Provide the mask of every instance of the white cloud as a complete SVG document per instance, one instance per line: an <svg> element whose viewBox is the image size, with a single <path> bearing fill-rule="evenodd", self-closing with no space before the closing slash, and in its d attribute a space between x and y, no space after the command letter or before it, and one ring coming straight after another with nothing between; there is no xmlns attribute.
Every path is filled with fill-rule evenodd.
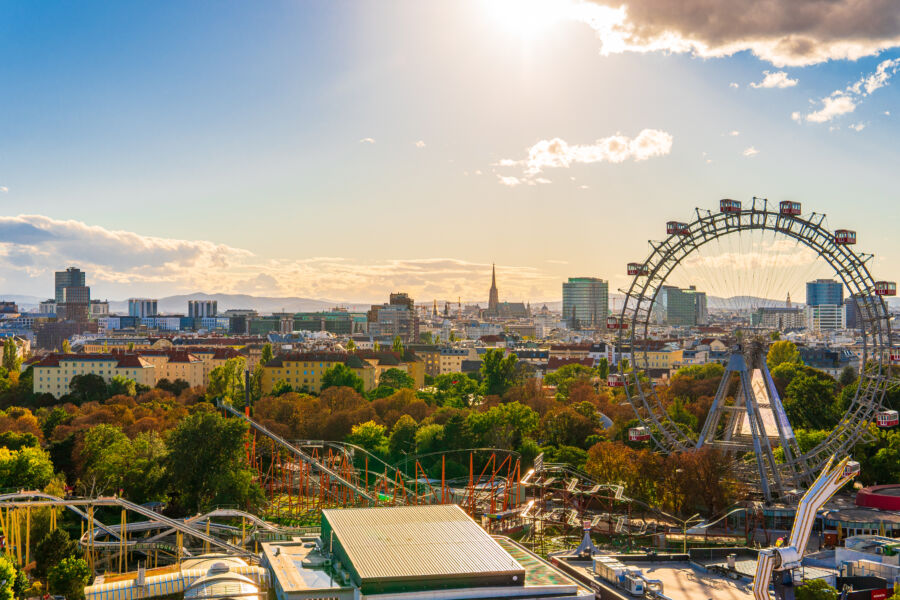
<svg viewBox="0 0 900 600"><path fill-rule="evenodd" d="M890 116L890 114L891 114L889 110L885 110L887 111L884 111L884 115L886 116Z"/></svg>
<svg viewBox="0 0 900 600"><path fill-rule="evenodd" d="M576 163L587 164L600 162L621 163L627 160L642 161L654 157L668 154L671 150L673 139L667 132L653 129L643 129L634 139L620 134L596 140L593 144L581 145L572 145L559 138L539 141L527 150L527 158L522 160L504 159L497 163L502 166L524 165L525 176L530 178L549 168L567 168Z"/></svg>
<svg viewBox="0 0 900 600"><path fill-rule="evenodd" d="M417 299L469 297L476 299L485 297L490 277L490 264L473 263L446 258L433 258L354 261L339 257L265 258L247 250L203 240L184 240L145 236L132 232L111 230L77 221L59 220L39 215L0 216L0 281L5 282L3 292L43 295L52 293L53 272L68 265L82 267L95 297L123 298L134 295L160 296L200 291L212 293L247 293L329 299L356 302L383 301L391 290L403 289ZM507 266L497 268L501 295L512 300L535 298L551 298L558 294L558 277L533 268Z"/></svg>
<svg viewBox="0 0 900 600"><path fill-rule="evenodd" d="M553 182L549 179L541 177L538 177L533 180L535 183L540 184L549 184Z"/></svg>
<svg viewBox="0 0 900 600"><path fill-rule="evenodd" d="M0 193L7 193L8 191L8 187L4 186L0 186Z"/></svg>
<svg viewBox="0 0 900 600"><path fill-rule="evenodd" d="M421 140L417 140L414 145L418 148L425 148L426 146L425 142Z"/></svg>
<svg viewBox="0 0 900 600"><path fill-rule="evenodd" d="M900 68L900 58L882 61L871 75L864 76L852 84L841 90L837 90L820 100L821 108L801 116L799 112L792 113L792 118L799 122L803 120L814 123L824 123L846 114L853 112L863 99L875 91L887 85L890 79Z"/></svg>
<svg viewBox="0 0 900 600"><path fill-rule="evenodd" d="M733 130L729 132L729 135L735 137L740 135L740 132L737 130Z"/></svg>
<svg viewBox="0 0 900 600"><path fill-rule="evenodd" d="M765 77L761 82L757 83L754 82L749 85L753 88L784 88L796 86L799 80L789 78L787 73L783 71L772 72L766 71L762 71Z"/></svg>
<svg viewBox="0 0 900 600"><path fill-rule="evenodd" d="M751 146L747 148L742 152L743 156L747 157L751 157L757 155L759 152L755 147Z"/></svg>
<svg viewBox="0 0 900 600"><path fill-rule="evenodd" d="M859 132L863 130L866 126L866 124L862 122L858 122L860 123L850 124L848 127L853 130Z"/></svg>
<svg viewBox="0 0 900 600"><path fill-rule="evenodd" d="M521 184L522 182L520 179L514 176L504 176L498 174L498 178L501 184L505 186L514 187Z"/></svg>
<svg viewBox="0 0 900 600"><path fill-rule="evenodd" d="M811 65L834 60L854 60L900 46L900 3L889 0L792 0L680 0L569 0L568 17L585 22L595 30L601 44L601 54L627 52L662 52L689 53L703 57L724 57L747 51L778 67Z"/></svg>
<svg viewBox="0 0 900 600"><path fill-rule="evenodd" d="M729 87L734 88L732 89L737 89L740 87L738 83L734 82L730 82L732 83L729 83Z"/></svg>
<svg viewBox="0 0 900 600"><path fill-rule="evenodd" d="M360 143L372 144L376 143L375 139L370 137L366 137L359 140Z"/></svg>

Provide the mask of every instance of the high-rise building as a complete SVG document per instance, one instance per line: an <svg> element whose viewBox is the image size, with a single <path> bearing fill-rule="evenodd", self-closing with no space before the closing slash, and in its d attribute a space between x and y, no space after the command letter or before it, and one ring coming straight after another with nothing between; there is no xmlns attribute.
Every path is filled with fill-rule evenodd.
<svg viewBox="0 0 900 600"><path fill-rule="evenodd" d="M659 292L657 314L659 319L672 326L685 326L690 327L708 324L708 313L706 292L697 291L694 285L684 290L675 286L663 286Z"/></svg>
<svg viewBox="0 0 900 600"><path fill-rule="evenodd" d="M419 320L414 308L414 301L405 293L391 293L389 303L378 305L373 305L367 313L367 320L368 332L374 336L380 336L395 337L399 335L404 342L413 342L418 340L419 332Z"/></svg>
<svg viewBox="0 0 900 600"><path fill-rule="evenodd" d="M90 300L90 318L95 319L108 316L109 314L109 306L108 301L104 300Z"/></svg>
<svg viewBox="0 0 900 600"><path fill-rule="evenodd" d="M217 301L213 300L188 300L188 316L194 318L214 317L217 316Z"/></svg>
<svg viewBox="0 0 900 600"><path fill-rule="evenodd" d="M499 311L499 295L496 283L496 274L495 265L492 265L492 280L489 292L488 309L488 313L491 315L496 315Z"/></svg>
<svg viewBox="0 0 900 600"><path fill-rule="evenodd" d="M843 283L829 279L817 279L806 284L806 306L834 305L843 305Z"/></svg>
<svg viewBox="0 0 900 600"><path fill-rule="evenodd" d="M563 317L571 329L598 329L605 326L609 311L609 290L608 281L591 277L570 277L567 282L562 283L562 294L563 302L562 307Z"/></svg>
<svg viewBox="0 0 900 600"><path fill-rule="evenodd" d="M844 306L840 304L822 304L818 305L805 307L806 317L806 324L807 328L813 331L831 331L845 329L845 323L846 311Z"/></svg>
<svg viewBox="0 0 900 600"><path fill-rule="evenodd" d="M157 308L158 302L156 299L142 298L130 298L128 301L128 314L132 317L145 318L157 316L158 312Z"/></svg>
<svg viewBox="0 0 900 600"><path fill-rule="evenodd" d="M69 267L65 271L55 272L55 302L59 304L64 302L64 289L70 287L84 287L86 282L85 273L75 267Z"/></svg>
<svg viewBox="0 0 900 600"><path fill-rule="evenodd" d="M806 325L805 311L801 308L788 307L760 307L751 316L751 325L761 327L767 329L772 329L782 331L793 329L803 329Z"/></svg>

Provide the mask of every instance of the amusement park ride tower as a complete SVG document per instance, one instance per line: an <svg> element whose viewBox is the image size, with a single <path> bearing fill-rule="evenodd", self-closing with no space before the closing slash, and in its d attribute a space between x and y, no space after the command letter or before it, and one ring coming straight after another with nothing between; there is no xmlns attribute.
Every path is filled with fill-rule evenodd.
<svg viewBox="0 0 900 600"><path fill-rule="evenodd" d="M812 481L809 467L802 461L795 461L801 454L791 426L787 418L779 395L766 364L766 342L758 338L736 347L730 358L696 445L698 449L706 446L716 448L730 454L754 451L763 494L767 500ZM776 462L773 450L777 445L781 447L792 468L787 482ZM734 388L732 403L727 398Z"/></svg>

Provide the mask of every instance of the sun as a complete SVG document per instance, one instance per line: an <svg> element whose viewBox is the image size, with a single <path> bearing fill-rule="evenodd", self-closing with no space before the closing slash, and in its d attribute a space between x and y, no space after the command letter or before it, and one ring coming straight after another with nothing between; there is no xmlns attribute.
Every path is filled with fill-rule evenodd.
<svg viewBox="0 0 900 600"><path fill-rule="evenodd" d="M483 0L486 12L493 21L498 24L499 28L509 34L518 36L524 39L535 39L561 21L572 18L573 4L572 0Z"/></svg>

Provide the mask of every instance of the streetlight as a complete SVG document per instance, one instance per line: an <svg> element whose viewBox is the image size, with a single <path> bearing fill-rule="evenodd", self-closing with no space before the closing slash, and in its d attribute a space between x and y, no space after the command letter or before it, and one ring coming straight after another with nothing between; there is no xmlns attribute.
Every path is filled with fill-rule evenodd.
<svg viewBox="0 0 900 600"><path fill-rule="evenodd" d="M683 524L683 554L687 554L686 547L686 535L688 524L696 519L698 524L704 519L700 518L700 513L697 513L682 522Z"/></svg>

